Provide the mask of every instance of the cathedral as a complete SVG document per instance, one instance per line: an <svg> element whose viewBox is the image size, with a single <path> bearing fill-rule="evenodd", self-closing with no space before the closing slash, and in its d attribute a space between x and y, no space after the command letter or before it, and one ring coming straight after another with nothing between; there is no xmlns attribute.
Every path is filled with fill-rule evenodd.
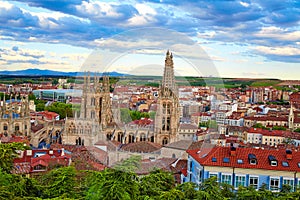
<svg viewBox="0 0 300 200"><path fill-rule="evenodd" d="M0 111L0 125L1 135L5 136L9 136L9 137L13 135L20 136L30 136L30 114L28 96L20 96L20 99L17 98L17 94L14 99L11 95L10 100L6 100L4 94L3 101L1 102Z"/></svg>
<svg viewBox="0 0 300 200"><path fill-rule="evenodd" d="M110 93L109 76L103 76L101 82L98 76L91 77L89 73L84 76L83 93L81 103L80 115L78 117L76 112L75 117L71 119L69 117L66 121L66 128L64 133L62 136L62 141L64 144L83 145L89 146L94 144L100 140L114 140L124 144L142 141L146 141L158 143L164 145L178 140L179 116L179 108L178 89L175 82L173 56L169 51L166 52L165 65L162 83L159 89L159 95L157 101L157 109L154 124L145 126L123 124L119 123L120 114L121 113L112 108L112 101L110 97Z"/></svg>
<svg viewBox="0 0 300 200"><path fill-rule="evenodd" d="M109 83L109 76L104 76L101 82L99 76L94 76L92 80L89 72L88 75L83 77L84 80L82 92L83 93L81 101L80 115L78 116L76 111L75 113L75 117L72 119L67 118L65 126L66 128L64 135L63 133L62 138L63 143L68 144L85 145L89 146L92 145L99 140L102 140L106 138L100 137L105 135L106 128L109 124L113 122L113 118L111 110L110 88Z"/></svg>

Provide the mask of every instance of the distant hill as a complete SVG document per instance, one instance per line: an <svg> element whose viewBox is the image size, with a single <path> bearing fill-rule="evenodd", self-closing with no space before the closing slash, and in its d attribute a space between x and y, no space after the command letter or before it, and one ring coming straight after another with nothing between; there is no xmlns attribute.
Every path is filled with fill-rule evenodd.
<svg viewBox="0 0 300 200"><path fill-rule="evenodd" d="M25 70L7 71L9 70L4 71L0 71L0 75L13 76L71 76L80 76L84 75L84 72L66 72L50 70L32 69L25 69ZM129 76L128 74L124 74L116 72L108 72L109 76ZM92 75L95 73L91 72L91 76ZM100 72L99 75L102 75Z"/></svg>

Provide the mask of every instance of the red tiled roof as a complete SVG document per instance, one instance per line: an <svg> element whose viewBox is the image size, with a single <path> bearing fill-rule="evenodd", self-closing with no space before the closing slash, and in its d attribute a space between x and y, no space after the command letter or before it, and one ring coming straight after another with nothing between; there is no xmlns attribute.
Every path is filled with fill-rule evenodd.
<svg viewBox="0 0 300 200"><path fill-rule="evenodd" d="M37 115L40 115L44 116L47 120L52 120L59 116L60 115L54 112L47 111L43 111L41 112L37 112Z"/></svg>
<svg viewBox="0 0 300 200"><path fill-rule="evenodd" d="M237 148L234 156L230 155L230 147L215 147L211 149L191 150L187 151L189 155L199 162L202 166L209 166L232 167L238 168L261 169L268 170L291 171L295 171L300 172L300 167L297 166L300 161L300 152L294 151L292 153L292 159L288 160L286 157L286 149L266 149L244 148ZM270 166L268 157L269 155L273 155L278 161L278 166ZM249 164L248 157L249 154L254 154L257 159L257 165ZM283 161L288 162L289 166L287 167L282 166ZM224 164L223 160L225 158L229 158L229 162ZM242 159L243 163L238 165L237 161L238 159ZM216 162L212 162L212 158L216 158Z"/></svg>
<svg viewBox="0 0 300 200"><path fill-rule="evenodd" d="M158 150L161 149L162 146L159 144L146 141L142 141L140 142L130 143L122 146L121 149L125 151L136 152L142 152L144 153L149 152L153 152Z"/></svg>
<svg viewBox="0 0 300 200"><path fill-rule="evenodd" d="M48 164L48 163L43 160L42 161L41 159L31 164L32 167L34 167L38 165L46 166L47 168Z"/></svg>
<svg viewBox="0 0 300 200"><path fill-rule="evenodd" d="M251 120L262 121L288 121L288 117L278 117L266 116L256 117L250 116L248 116L243 119L247 120Z"/></svg>
<svg viewBox="0 0 300 200"><path fill-rule="evenodd" d="M280 130L268 130L260 128L254 128L252 127L246 132L251 133L257 133L261 134L265 136L279 136L283 137L283 136L287 137L292 136L292 132L288 131Z"/></svg>

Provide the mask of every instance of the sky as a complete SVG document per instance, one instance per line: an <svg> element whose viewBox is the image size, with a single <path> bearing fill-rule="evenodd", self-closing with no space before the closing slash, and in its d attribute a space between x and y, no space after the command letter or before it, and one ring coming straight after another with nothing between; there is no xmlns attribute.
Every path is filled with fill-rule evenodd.
<svg viewBox="0 0 300 200"><path fill-rule="evenodd" d="M230 0L205 0L201 1L191 0L136 0L122 1L106 0L102 1L92 0L20 0L18 1L0 1L0 70L18 70L30 68L48 69L62 71L112 71L140 75L161 75L163 70L165 54L168 49L174 54L174 68L176 75L191 76L210 76L248 78L273 78L298 80L300 73L300 1L294 0L244 0L240 1Z"/></svg>

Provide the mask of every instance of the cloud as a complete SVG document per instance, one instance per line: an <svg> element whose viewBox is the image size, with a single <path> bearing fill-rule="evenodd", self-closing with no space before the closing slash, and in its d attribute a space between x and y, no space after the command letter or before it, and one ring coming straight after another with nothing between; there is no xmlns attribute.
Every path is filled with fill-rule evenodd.
<svg viewBox="0 0 300 200"><path fill-rule="evenodd" d="M299 63L300 61L300 49L296 47L285 46L281 47L280 46L274 47L262 46L258 46L254 48L254 51L259 54L261 54L268 58L270 60L284 62Z"/></svg>
<svg viewBox="0 0 300 200"><path fill-rule="evenodd" d="M253 35L260 38L277 40L278 42L282 41L286 41L295 42L300 40L300 31L291 31L277 27L273 26L269 27L262 27L260 31Z"/></svg>
<svg viewBox="0 0 300 200"><path fill-rule="evenodd" d="M182 0L178 1L164 0L109 1L75 0L47 1L35 0L19 0L18 3L4 1L0 6L0 39L30 42L61 43L89 48L102 47L103 40L107 40L104 47L117 51L133 48L137 51L152 54L156 53L147 49L150 44L159 50L170 48L176 49L178 46L191 45L168 34L169 39L158 34L151 36L141 32L140 39L136 37L134 39L127 37L120 41L112 36L128 31L133 28L154 27L161 27L182 33L194 38L203 40L202 44L223 42L225 44L229 42L242 45L250 45L270 47L275 45L284 48L296 46L299 41L300 3L296 1L264 0L235 0L231 1L223 0L214 1L196 0ZM257 49L251 49L247 54L261 55L270 60L296 62L294 55L278 55L273 52L265 53ZM183 54L188 54L189 50L179 49ZM213 60L222 60L224 59L211 56ZM177 46L173 46L172 41L178 42ZM141 45L139 50L135 46Z"/></svg>

